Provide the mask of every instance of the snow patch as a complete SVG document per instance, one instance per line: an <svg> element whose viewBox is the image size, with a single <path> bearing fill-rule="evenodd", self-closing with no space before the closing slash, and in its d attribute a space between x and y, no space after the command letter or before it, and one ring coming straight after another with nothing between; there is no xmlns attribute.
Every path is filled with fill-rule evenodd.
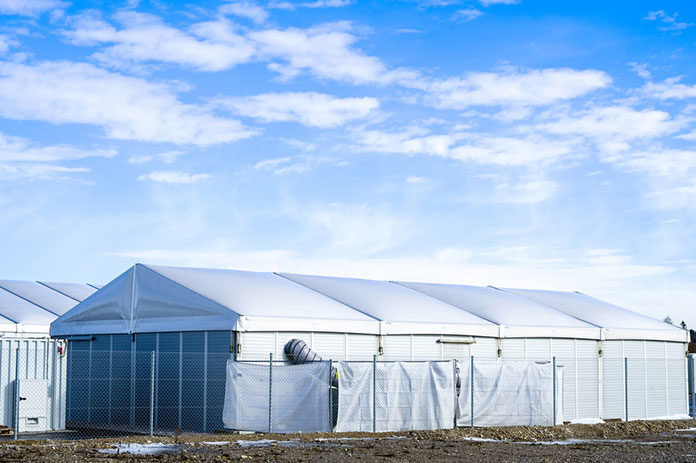
<svg viewBox="0 0 696 463"><path fill-rule="evenodd" d="M605 421L599 418L582 418L580 419L572 420L571 419L570 424L588 424L592 425L597 424L603 424L606 422Z"/></svg>
<svg viewBox="0 0 696 463"><path fill-rule="evenodd" d="M470 441L475 442L505 442L502 440L489 438L473 437L462 437L462 440Z"/></svg>
<svg viewBox="0 0 696 463"><path fill-rule="evenodd" d="M200 443L202 444L209 445L226 445L232 443L229 441L204 441Z"/></svg>
<svg viewBox="0 0 696 463"><path fill-rule="evenodd" d="M175 451L181 447L178 445L159 443L142 444L134 443L126 443L124 444L115 444L109 449L99 449L98 452L106 454L118 454L125 453L137 455L156 455L160 453Z"/></svg>

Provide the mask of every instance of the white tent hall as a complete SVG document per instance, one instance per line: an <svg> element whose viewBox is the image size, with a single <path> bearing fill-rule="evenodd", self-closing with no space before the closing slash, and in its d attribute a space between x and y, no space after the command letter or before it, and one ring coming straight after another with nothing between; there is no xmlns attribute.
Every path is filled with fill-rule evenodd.
<svg viewBox="0 0 696 463"><path fill-rule="evenodd" d="M82 284L0 280L0 423L14 428L15 391L16 379L19 372L20 395L27 398L20 408L19 432L63 429L65 424L65 397L66 363L55 341L49 338L50 323L95 292L98 287ZM19 348L19 364L17 364L17 352Z"/></svg>
<svg viewBox="0 0 696 463"><path fill-rule="evenodd" d="M222 397L224 393L224 363L231 354L237 360L266 360L271 352L276 359L283 359L283 347L288 340L299 337L326 360L371 360L374 354L381 360L457 360L468 362L471 355L478 361L517 360L550 361L554 356L564 368L563 414L565 421L624 417L624 358L628 358L629 419L646 419L687 414L686 356L687 331L578 293L508 290L486 287L399 282L247 271L171 267L137 264L50 325L52 337L68 339L72 351L95 352L117 349L138 352L154 351L178 356L178 368L169 379L201 389L186 413L157 416L168 426L196 430L213 430L221 427ZM183 365L188 353L200 355L202 367L190 371ZM182 387L176 390L158 392L158 398L170 395L181 405ZM125 424L134 424L135 412L130 412Z"/></svg>

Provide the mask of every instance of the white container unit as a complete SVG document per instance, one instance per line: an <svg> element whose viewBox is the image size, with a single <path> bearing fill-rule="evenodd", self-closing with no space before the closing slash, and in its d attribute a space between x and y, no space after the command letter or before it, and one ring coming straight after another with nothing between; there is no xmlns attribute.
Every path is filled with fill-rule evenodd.
<svg viewBox="0 0 696 463"><path fill-rule="evenodd" d="M65 429L66 376L65 342L49 339L50 323L96 291L96 287L79 284L0 280L0 424L14 428L18 425L19 433ZM17 401L19 405L18 420L16 415ZM19 402L15 395L19 386Z"/></svg>
<svg viewBox="0 0 696 463"><path fill-rule="evenodd" d="M274 360L284 360L284 346L291 338L300 338L325 359L371 361L375 355L380 360L458 360L469 363L471 355L478 361L551 361L554 356L559 366L564 366L562 407L565 421L626 417L624 359L629 358L629 419L679 417L687 412L685 351L688 332L662 322L579 293L372 280L229 270L181 268L137 264L50 325L53 337L75 339L82 336L123 335L137 343L138 336L179 332L227 331L231 340L229 352L236 360L266 361L272 352Z"/></svg>

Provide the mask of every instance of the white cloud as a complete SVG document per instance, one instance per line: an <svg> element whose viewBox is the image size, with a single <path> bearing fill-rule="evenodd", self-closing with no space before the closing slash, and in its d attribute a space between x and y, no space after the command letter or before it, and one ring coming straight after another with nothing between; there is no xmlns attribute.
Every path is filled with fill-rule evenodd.
<svg viewBox="0 0 696 463"><path fill-rule="evenodd" d="M224 4L217 9L222 14L228 14L247 18L258 24L265 22L268 17L268 13L263 8L252 2L244 1L246 2L235 2Z"/></svg>
<svg viewBox="0 0 696 463"><path fill-rule="evenodd" d="M509 204L534 204L551 199L558 188L558 183L549 180L534 178L525 178L520 181L514 182L506 182L497 185L493 194L487 202Z"/></svg>
<svg viewBox="0 0 696 463"><path fill-rule="evenodd" d="M171 87L107 71L88 64L62 61L31 65L15 63L0 62L0 116L11 119L44 121L57 124L68 123L90 124L102 127L109 138L155 142L168 142L178 144L210 145L229 142L252 136L256 133L234 120L218 117L200 106L181 103Z"/></svg>
<svg viewBox="0 0 696 463"><path fill-rule="evenodd" d="M121 11L114 16L121 29L116 28L94 14L85 14L75 18L72 30L65 33L76 45L92 45L101 43L114 44L95 54L95 58L107 64L118 67L128 67L137 62L159 62L176 64L204 71L218 71L232 68L236 65L250 61L255 51L254 45L242 36L236 33L232 25L223 19L213 22L196 23L188 34L165 24L157 16L129 11Z"/></svg>
<svg viewBox="0 0 696 463"><path fill-rule="evenodd" d="M483 14L481 11L474 8L468 8L464 9L459 9L453 16L455 20L462 20L466 22L470 21L477 18Z"/></svg>
<svg viewBox="0 0 696 463"><path fill-rule="evenodd" d="M536 163L549 163L574 154L574 140L556 139L550 139L536 135L531 135L524 137L475 136L471 142L452 149L448 156L463 161L471 161L483 164L490 164L504 166L521 166ZM550 186L546 183L546 187Z"/></svg>
<svg viewBox="0 0 696 463"><path fill-rule="evenodd" d="M348 22L337 22L304 29L295 28L262 30L250 33L249 37L258 44L260 57L271 61L269 68L281 74L282 78L292 78L304 71L309 71L317 77L345 81L357 84L372 83L381 83L385 84L400 81L418 80L417 72L403 70L387 70L386 66L378 59L351 48L358 38L351 33L352 25Z"/></svg>
<svg viewBox="0 0 696 463"><path fill-rule="evenodd" d="M7 53L12 45L16 44L16 42L5 35L0 35L0 55Z"/></svg>
<svg viewBox="0 0 696 463"><path fill-rule="evenodd" d="M160 160L166 164L170 164L174 162L179 157L184 153L181 151L169 151L161 153L148 155L133 155L129 157L128 162L132 164L141 164L150 162L156 159Z"/></svg>
<svg viewBox="0 0 696 463"><path fill-rule="evenodd" d="M112 157L116 155L116 151L111 149L100 149L88 150L65 145L41 146L25 138L11 136L0 132L0 162L16 161L33 162L45 162L82 159L90 157Z"/></svg>
<svg viewBox="0 0 696 463"><path fill-rule="evenodd" d="M339 126L356 119L364 118L379 107L378 99L368 97L358 98L338 98L330 95L312 92L298 93L287 92L289 93L272 93L243 97L218 99L216 103L239 114L261 120L265 122L290 121L298 122L304 125L325 128Z"/></svg>
<svg viewBox="0 0 696 463"><path fill-rule="evenodd" d="M480 3L485 7L496 4L508 5L512 5L517 4L521 1L519 0L480 0Z"/></svg>
<svg viewBox="0 0 696 463"><path fill-rule="evenodd" d="M349 0L314 0L316 1L302 2L288 2L290 1L274 2L269 4L269 8L287 9L306 8L342 7L350 5L353 1Z"/></svg>
<svg viewBox="0 0 696 463"><path fill-rule="evenodd" d="M639 76L645 79L650 79L652 75L648 69L648 64L646 63L638 64L640 63L631 62L633 63L629 63L629 64L633 70Z"/></svg>
<svg viewBox="0 0 696 463"><path fill-rule="evenodd" d="M648 82L642 87L641 91L647 96L663 100L674 99L683 99L696 97L696 85L688 85L680 83L681 77L674 77L659 83Z"/></svg>
<svg viewBox="0 0 696 463"><path fill-rule="evenodd" d="M0 14L11 15L32 16L36 16L46 11L67 6L67 3L55 0L0 0Z"/></svg>
<svg viewBox="0 0 696 463"><path fill-rule="evenodd" d="M0 180L66 180L71 178L72 174L88 172L91 170L83 167L75 167L73 168L50 164L36 163L12 163L0 162Z"/></svg>
<svg viewBox="0 0 696 463"><path fill-rule="evenodd" d="M421 129L409 128L398 132L388 132L377 130L359 130L354 132L352 136L355 144L354 149L360 151L403 154L410 155L425 154L445 157L449 156L453 145L459 140L465 137L464 133L439 134L435 135L428 133Z"/></svg>
<svg viewBox="0 0 696 463"><path fill-rule="evenodd" d="M422 184L427 182L427 179L423 177L417 176L409 176L406 178L406 182L410 184Z"/></svg>
<svg viewBox="0 0 696 463"><path fill-rule="evenodd" d="M287 174L295 174L307 172L323 166L333 166L342 167L348 164L340 159L324 156L320 156L300 155L298 156L289 156L278 158L264 160L257 163L252 167L256 169L272 171L276 174L282 175Z"/></svg>
<svg viewBox="0 0 696 463"><path fill-rule="evenodd" d="M669 113L656 110L636 110L632 108L623 106L612 106L608 107L597 107L567 116L563 116L551 122L537 125L536 129L563 136L578 135L590 138L599 143L603 150L610 153L624 151L630 147L629 142L633 140L646 139L652 139L676 132L684 125L683 121L672 119Z"/></svg>
<svg viewBox="0 0 696 463"><path fill-rule="evenodd" d="M428 90L433 104L440 108L464 109L472 106L487 105L510 105L537 106L574 98L608 86L612 80L605 72L594 70L576 70L564 68L520 71L510 71L498 73L490 72L473 72L461 77L437 81L430 84Z"/></svg>
<svg viewBox="0 0 696 463"><path fill-rule="evenodd" d="M664 24L662 27L659 27L660 30L667 31L680 31L689 27L693 25L692 23L681 22L677 21L678 12L671 15L666 14L664 10L658 10L654 11L651 11L642 19L650 21L654 21L658 20Z"/></svg>
<svg viewBox="0 0 696 463"><path fill-rule="evenodd" d="M148 174L139 176L137 180L144 181L148 180L161 183L176 184L191 184L211 178L211 175L204 173L192 174L180 171L155 171Z"/></svg>

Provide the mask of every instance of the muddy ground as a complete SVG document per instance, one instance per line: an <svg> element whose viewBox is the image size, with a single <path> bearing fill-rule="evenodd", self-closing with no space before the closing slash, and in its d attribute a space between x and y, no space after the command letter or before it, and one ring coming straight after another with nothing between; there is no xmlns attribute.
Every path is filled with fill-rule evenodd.
<svg viewBox="0 0 696 463"><path fill-rule="evenodd" d="M332 462L353 461L402 461L430 463L442 461L489 462L609 462L617 461L645 462L683 462L696 463L696 420L682 421L659 421L547 427L511 427L373 434L367 433L270 435L266 434L221 434L169 437L135 437L65 441L17 441L0 443L0 461L50 461L55 463L81 461L202 461L222 461L233 460L287 462L322 461ZM159 451L155 455L143 455L124 452L124 446L130 443L142 444L125 449L130 450Z"/></svg>

